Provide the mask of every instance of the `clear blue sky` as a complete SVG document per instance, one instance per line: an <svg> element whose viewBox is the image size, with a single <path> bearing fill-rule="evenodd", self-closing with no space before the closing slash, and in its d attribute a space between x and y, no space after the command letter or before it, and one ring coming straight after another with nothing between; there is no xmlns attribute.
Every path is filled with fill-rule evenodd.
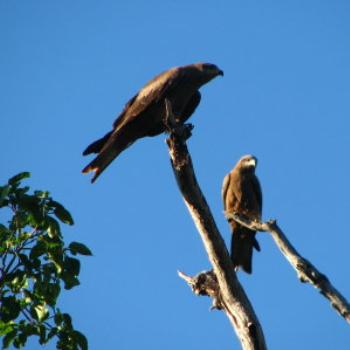
<svg viewBox="0 0 350 350"><path fill-rule="evenodd" d="M114 119L128 99L148 80L161 71L173 66L202 61L216 63L226 74L202 88L202 103L192 118L195 128L189 144L198 178L225 240L229 241L229 228L223 216L220 194L222 179L242 154L251 153L260 159L257 172L262 184L264 199L263 218L276 218L297 249L327 275L337 288L350 298L349 267L350 230L347 224L349 215L350 41L350 2L345 0L311 1L163 1L11 1L0 0L0 44L1 184L16 173L24 170L32 172L31 187L47 189L72 212L77 225L65 229L66 239L85 242L95 252L93 257L83 259L81 286L64 295L60 307L73 315L75 326L88 336L91 349L238 349L239 345L226 317L219 312L209 312L210 300L194 296L176 273L177 268L191 275L210 267L199 236L180 196L170 167L164 135L138 142L118 158L94 185L80 171L89 161L80 154L88 144L109 130ZM349 349L350 327L312 287L298 282L296 275L267 234L258 234L262 252L254 255L253 276L238 274L260 319L270 349ZM35 341L28 348L38 348Z"/></svg>

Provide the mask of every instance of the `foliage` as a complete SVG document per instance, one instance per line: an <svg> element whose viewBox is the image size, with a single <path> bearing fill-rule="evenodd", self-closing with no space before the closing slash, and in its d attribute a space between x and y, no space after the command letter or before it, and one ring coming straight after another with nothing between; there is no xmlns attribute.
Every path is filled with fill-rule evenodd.
<svg viewBox="0 0 350 350"><path fill-rule="evenodd" d="M71 350L88 348L87 341L83 334L74 329L70 315L61 311L57 306L57 301L61 291L62 287L67 290L79 285L80 262L75 256L79 254L84 255L91 255L91 250L81 243L73 242L66 246L63 240L59 222L73 226L73 219L69 212L59 203L53 200L48 191L39 191L29 194L29 187L21 187L21 180L30 177L30 173L25 172L12 177L5 186L0 187L0 210L9 213L11 217L7 224L0 224L0 331L4 350L11 345L17 348L24 347L29 336L38 336L39 344L45 344L52 338L57 339L57 349Z"/></svg>

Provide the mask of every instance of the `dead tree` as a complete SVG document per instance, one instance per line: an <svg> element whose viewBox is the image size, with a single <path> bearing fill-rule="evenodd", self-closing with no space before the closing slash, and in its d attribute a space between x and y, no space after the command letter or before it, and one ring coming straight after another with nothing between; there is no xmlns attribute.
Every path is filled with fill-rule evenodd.
<svg viewBox="0 0 350 350"><path fill-rule="evenodd" d="M193 277L180 274L189 284L195 293L213 297L213 306L224 311L234 328L244 350L265 350L266 346L262 328L250 302L236 275L224 242L219 232L208 205L197 182L193 168L191 158L186 145L186 139L191 135L191 125L177 125L171 109L170 101L166 101L167 113L165 124L170 135L167 139L172 167L180 190L184 200L199 232L213 268L213 272L205 272Z"/></svg>
<svg viewBox="0 0 350 350"><path fill-rule="evenodd" d="M238 280L224 242L217 227L209 207L196 179L190 155L185 141L191 136L192 125L182 125L176 124L170 102L166 100L166 110L165 124L169 135L167 142L172 166L177 183L186 205L198 230L214 270L202 272L192 277L180 271L179 274L190 286L195 294L210 296L213 300L212 307L224 311L231 323L239 339L244 350L249 349L260 350L267 349L262 328L250 302L244 290ZM270 232L279 249L295 269L301 282L308 282L320 291L322 295L329 299L334 309L350 324L350 306L346 299L336 290L325 275L321 273L307 260L301 256L291 244L278 226L275 220L264 223L249 220L235 213L225 213L227 219L234 220L243 225L256 231Z"/></svg>

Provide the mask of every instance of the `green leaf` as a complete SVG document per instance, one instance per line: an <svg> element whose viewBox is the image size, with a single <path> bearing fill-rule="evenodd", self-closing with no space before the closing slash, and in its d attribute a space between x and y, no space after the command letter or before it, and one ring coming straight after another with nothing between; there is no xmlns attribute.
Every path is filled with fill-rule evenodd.
<svg viewBox="0 0 350 350"><path fill-rule="evenodd" d="M28 192L30 188L31 187L26 186L25 187L17 188L15 191L16 195L22 195Z"/></svg>
<svg viewBox="0 0 350 350"><path fill-rule="evenodd" d="M49 280L53 279L53 278L57 277L58 273L58 272L55 266L52 262L48 262L48 263L42 265L42 275L44 279L48 281Z"/></svg>
<svg viewBox="0 0 350 350"><path fill-rule="evenodd" d="M64 250L64 243L61 239L60 237L54 237L52 238L48 236L44 236L43 239L48 249L48 254L49 252L52 254L63 254Z"/></svg>
<svg viewBox="0 0 350 350"><path fill-rule="evenodd" d="M31 249L29 256L30 259L34 259L39 257L47 252L47 248L45 243L42 241L38 241L36 245Z"/></svg>
<svg viewBox="0 0 350 350"><path fill-rule="evenodd" d="M61 312L57 311L54 317L55 324L58 326L60 326L62 324L63 320L63 316Z"/></svg>
<svg viewBox="0 0 350 350"><path fill-rule="evenodd" d="M18 254L18 256L22 264L25 266L26 270L31 271L31 270L33 267L31 262L28 257L24 254L20 254L22 253Z"/></svg>
<svg viewBox="0 0 350 350"><path fill-rule="evenodd" d="M35 298L35 297L32 292L26 289L23 289L22 291L23 295L23 299L22 299L24 304L27 305L31 303Z"/></svg>
<svg viewBox="0 0 350 350"><path fill-rule="evenodd" d="M16 175L9 179L8 184L13 186L14 185L18 184L20 182L24 179L29 178L31 176L30 172L23 172Z"/></svg>
<svg viewBox="0 0 350 350"><path fill-rule="evenodd" d="M93 255L92 254L91 250L85 245L81 243L77 242L71 242L69 245L69 249L70 249L73 255L79 254L89 256Z"/></svg>
<svg viewBox="0 0 350 350"><path fill-rule="evenodd" d="M19 314L21 309L20 304L18 300L16 300L15 296L10 296L8 297L3 297L1 303L0 310L1 318L3 322L8 322L14 320L18 317Z"/></svg>
<svg viewBox="0 0 350 350"><path fill-rule="evenodd" d="M62 275L62 279L64 283L64 288L67 290L71 289L76 286L80 284L80 283L77 277L73 275L69 274L65 272Z"/></svg>
<svg viewBox="0 0 350 350"><path fill-rule="evenodd" d="M42 222L44 218L43 208L39 201L39 199L34 196L25 194L17 196L17 200L18 204L30 214L30 218L33 226L40 225Z"/></svg>
<svg viewBox="0 0 350 350"><path fill-rule="evenodd" d="M34 195L38 198L42 199L46 199L48 198L50 193L47 191L40 191L36 190L38 191L34 191Z"/></svg>
<svg viewBox="0 0 350 350"><path fill-rule="evenodd" d="M60 225L59 225L58 221L50 216L47 216L48 230L48 234L50 238L61 237Z"/></svg>
<svg viewBox="0 0 350 350"><path fill-rule="evenodd" d="M3 339L3 349L5 349L9 347L12 343L17 334L17 329L15 329L13 330L7 334L6 335Z"/></svg>
<svg viewBox="0 0 350 350"><path fill-rule="evenodd" d="M73 329L72 325L72 321L71 317L68 313L64 313L63 312L62 317L64 324L64 328L71 330Z"/></svg>
<svg viewBox="0 0 350 350"><path fill-rule="evenodd" d="M47 335L47 341L48 341L58 333L58 329L57 327L53 327L53 329L52 327Z"/></svg>
<svg viewBox="0 0 350 350"><path fill-rule="evenodd" d="M64 264L64 271L62 274L62 279L65 283L64 288L66 289L70 289L80 284L80 283L77 277L79 275L80 269L80 261L77 259L69 257L65 257Z"/></svg>
<svg viewBox="0 0 350 350"><path fill-rule="evenodd" d="M48 340L46 334L47 330L45 326L44 325L40 325L39 328L39 332L40 334L39 339L39 343L42 345L46 343L47 343Z"/></svg>
<svg viewBox="0 0 350 350"><path fill-rule="evenodd" d="M31 262L33 269L37 269L38 270L40 268L41 264L41 260L38 258L33 258L31 261Z"/></svg>
<svg viewBox="0 0 350 350"><path fill-rule="evenodd" d="M86 338L81 332L74 330L71 335L71 336L75 342L81 350L87 350L88 348L88 342Z"/></svg>
<svg viewBox="0 0 350 350"><path fill-rule="evenodd" d="M9 185L5 185L7 186L0 187L0 207L1 207L5 199L8 195L10 191L11 187Z"/></svg>
<svg viewBox="0 0 350 350"><path fill-rule="evenodd" d="M59 282L55 283L49 283L47 286L47 291L45 300L49 305L54 306L59 295L61 290Z"/></svg>
<svg viewBox="0 0 350 350"><path fill-rule="evenodd" d="M13 343L16 348L21 348L26 344L27 338L27 334L23 332L22 332L15 338Z"/></svg>
<svg viewBox="0 0 350 350"><path fill-rule="evenodd" d="M45 301L45 303L51 306L53 306L56 304L56 300L61 291L60 286L59 280L58 279L56 283L49 283L46 281L39 281L38 279L38 281L34 283L34 287L33 288L35 296L36 299L40 300Z"/></svg>
<svg viewBox="0 0 350 350"><path fill-rule="evenodd" d="M28 224L30 220L30 216L27 212L21 211L17 211L15 215L14 215L10 224L10 229L15 231L16 230L23 228Z"/></svg>
<svg viewBox="0 0 350 350"><path fill-rule="evenodd" d="M3 322L1 319L0 322L0 336L6 335L7 334L14 330L14 323L12 322Z"/></svg>
<svg viewBox="0 0 350 350"><path fill-rule="evenodd" d="M11 232L5 225L1 224L0 225L0 235L2 235L7 234Z"/></svg>
<svg viewBox="0 0 350 350"><path fill-rule="evenodd" d="M75 224L71 215L67 209L62 205L59 203L55 201L51 200L49 204L53 207L54 211L54 213L59 220L64 223L71 225Z"/></svg>
<svg viewBox="0 0 350 350"><path fill-rule="evenodd" d="M40 322L41 322L47 318L49 314L47 307L43 304L38 304L40 305L36 305L34 308L36 315L36 319Z"/></svg>
<svg viewBox="0 0 350 350"><path fill-rule="evenodd" d="M19 325L19 329L28 336L35 335L39 335L40 327L40 326L34 324L34 322L32 323L27 323L26 321L22 320Z"/></svg>
<svg viewBox="0 0 350 350"><path fill-rule="evenodd" d="M15 233L14 233L5 226L1 224L0 225L0 255L8 249L8 244L10 239L15 237Z"/></svg>
<svg viewBox="0 0 350 350"><path fill-rule="evenodd" d="M15 271L10 274L8 274L7 278L10 282L11 288L13 292L18 293L20 292L22 288L26 285L27 281L27 277L25 272L22 270L16 269Z"/></svg>
<svg viewBox="0 0 350 350"><path fill-rule="evenodd" d="M69 257L65 257L64 265L65 271L74 276L78 276L80 272L80 262L78 259Z"/></svg>
<svg viewBox="0 0 350 350"><path fill-rule="evenodd" d="M57 274L61 274L63 270L64 266L64 264L62 258L60 254L51 254L51 252L50 251L49 258L53 263L56 269L57 273Z"/></svg>

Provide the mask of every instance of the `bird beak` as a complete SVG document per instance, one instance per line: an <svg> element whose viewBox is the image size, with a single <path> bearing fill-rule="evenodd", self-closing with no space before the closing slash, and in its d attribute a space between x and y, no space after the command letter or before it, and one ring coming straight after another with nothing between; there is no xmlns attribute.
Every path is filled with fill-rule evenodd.
<svg viewBox="0 0 350 350"><path fill-rule="evenodd" d="M218 75L224 76L224 72L221 70L219 70Z"/></svg>
<svg viewBox="0 0 350 350"><path fill-rule="evenodd" d="M248 163L249 166L253 166L255 168L257 163L257 159L255 158L251 158Z"/></svg>

